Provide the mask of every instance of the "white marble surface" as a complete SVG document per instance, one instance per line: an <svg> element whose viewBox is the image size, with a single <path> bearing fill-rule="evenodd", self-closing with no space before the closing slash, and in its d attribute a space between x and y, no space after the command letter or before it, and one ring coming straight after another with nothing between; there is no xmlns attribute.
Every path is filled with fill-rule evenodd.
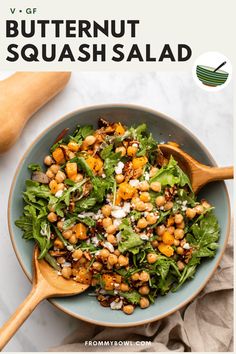
<svg viewBox="0 0 236 354"><path fill-rule="evenodd" d="M118 102L140 104L157 110L173 117L191 130L207 147L213 155L219 165L231 165L233 160L233 131L233 118L232 85L228 86L224 91L210 93L203 91L194 84L190 73L144 73L84 72L73 74L67 88L36 114L27 125L18 143L7 153L0 157L0 186L1 200L0 223L0 325L2 324L26 296L30 289L30 285L19 265L10 242L7 226L7 203L10 186L16 166L22 155L31 142L43 129L63 115L77 108L87 105ZM6 347L4 351L46 351L50 346L59 345L63 339L77 324L77 320L59 311L45 300L36 310ZM0 73L0 79L6 77L9 73ZM232 196L232 182L227 183Z"/></svg>

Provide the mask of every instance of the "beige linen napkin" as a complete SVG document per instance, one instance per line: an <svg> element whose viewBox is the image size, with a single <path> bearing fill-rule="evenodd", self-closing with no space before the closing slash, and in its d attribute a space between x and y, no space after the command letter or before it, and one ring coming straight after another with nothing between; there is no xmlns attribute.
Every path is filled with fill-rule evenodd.
<svg viewBox="0 0 236 354"><path fill-rule="evenodd" d="M206 352L229 352L233 351L233 252L232 241L230 240L221 263L213 277L196 299L179 311L159 321L141 326L122 329L123 328L111 328L93 325L78 320L78 329L68 337L64 341L62 346L50 349L50 351L87 352L99 351L106 352L118 351L129 352L146 351L151 352L155 351L160 352L172 351L181 352L185 351ZM130 341L128 345L120 345L120 341ZM104 341L106 345L97 345L99 341ZM140 345L135 341L148 341ZM88 345L89 341L94 341L94 345ZM105 341L110 341L109 346Z"/></svg>

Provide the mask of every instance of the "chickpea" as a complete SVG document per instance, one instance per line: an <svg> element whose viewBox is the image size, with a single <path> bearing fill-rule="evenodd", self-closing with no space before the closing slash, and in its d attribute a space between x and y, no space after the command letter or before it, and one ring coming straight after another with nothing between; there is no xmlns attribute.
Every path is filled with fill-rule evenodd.
<svg viewBox="0 0 236 354"><path fill-rule="evenodd" d="M176 252L178 253L176 254L183 255L184 251L185 250L181 247L177 247Z"/></svg>
<svg viewBox="0 0 236 354"><path fill-rule="evenodd" d="M174 246L176 246L176 247L180 245L180 241L176 239L174 241Z"/></svg>
<svg viewBox="0 0 236 354"><path fill-rule="evenodd" d="M58 170L59 172L60 166L56 164L52 164L54 165L51 165L50 170L55 174L57 174Z"/></svg>
<svg viewBox="0 0 236 354"><path fill-rule="evenodd" d="M80 260L83 255L83 253L81 249L79 249L75 250L72 254L72 258L75 260L76 258L76 260Z"/></svg>
<svg viewBox="0 0 236 354"><path fill-rule="evenodd" d="M156 230L158 236L162 236L166 230L166 228L164 224L160 225L156 228Z"/></svg>
<svg viewBox="0 0 236 354"><path fill-rule="evenodd" d="M53 212L50 212L47 216L49 222L53 222L52 223L57 221L57 214Z"/></svg>
<svg viewBox="0 0 236 354"><path fill-rule="evenodd" d="M158 182L153 182L150 184L150 188L154 191L156 192L160 192L161 190L161 183L157 181Z"/></svg>
<svg viewBox="0 0 236 354"><path fill-rule="evenodd" d="M134 281L138 281L139 279L139 273L135 273L131 275L131 280Z"/></svg>
<svg viewBox="0 0 236 354"><path fill-rule="evenodd" d="M67 279L68 279L70 278L72 274L72 270L71 267L63 267L61 271L63 277Z"/></svg>
<svg viewBox="0 0 236 354"><path fill-rule="evenodd" d="M157 206L159 207L164 206L164 205L166 202L166 200L164 196L158 196L155 201Z"/></svg>
<svg viewBox="0 0 236 354"><path fill-rule="evenodd" d="M77 238L75 234L74 234L69 238L69 242L72 244L76 244L77 242Z"/></svg>
<svg viewBox="0 0 236 354"><path fill-rule="evenodd" d="M112 245L116 245L117 244L117 240L115 236L111 234L108 234L107 237L107 241L111 243ZM109 227L111 227L110 225Z"/></svg>
<svg viewBox="0 0 236 354"><path fill-rule="evenodd" d="M54 178L55 175L49 168L46 172L47 177L51 179Z"/></svg>
<svg viewBox="0 0 236 354"><path fill-rule="evenodd" d="M53 160L51 156L50 155L46 155L48 156L45 156L44 160L44 164L48 166L51 166L53 164Z"/></svg>
<svg viewBox="0 0 236 354"><path fill-rule="evenodd" d="M138 290L141 295L148 295L150 291L150 288L146 285L144 285L140 287L139 290Z"/></svg>
<svg viewBox="0 0 236 354"><path fill-rule="evenodd" d="M196 213L200 215L201 214L204 212L204 207L202 205L198 205L194 207L194 209L196 212Z"/></svg>
<svg viewBox="0 0 236 354"><path fill-rule="evenodd" d="M118 258L118 262L121 267L123 266L127 266L129 263L129 258L122 255L121 254Z"/></svg>
<svg viewBox="0 0 236 354"><path fill-rule="evenodd" d="M79 148L79 144L74 141L70 141L68 144L69 151L70 150L74 152L78 152Z"/></svg>
<svg viewBox="0 0 236 354"><path fill-rule="evenodd" d="M117 183L119 184L123 182L125 178L124 175L120 174L117 174L115 178Z"/></svg>
<svg viewBox="0 0 236 354"><path fill-rule="evenodd" d="M125 292L129 291L130 288L129 288L128 284L124 283L121 283L120 286L119 290L123 292Z"/></svg>
<svg viewBox="0 0 236 354"><path fill-rule="evenodd" d="M64 238L68 240L69 238L70 240L70 236L71 237L73 233L72 230L65 230L65 232L64 230L62 234Z"/></svg>
<svg viewBox="0 0 236 354"><path fill-rule="evenodd" d="M150 277L149 278L149 273L145 271L142 271L139 275L139 280L143 282L148 282Z"/></svg>
<svg viewBox="0 0 236 354"><path fill-rule="evenodd" d="M55 239L53 245L54 243L54 248L59 249L64 249L64 245L62 241L58 238Z"/></svg>
<svg viewBox="0 0 236 354"><path fill-rule="evenodd" d="M122 309L125 314L129 315L133 313L134 311L134 306L132 305L124 305Z"/></svg>
<svg viewBox="0 0 236 354"><path fill-rule="evenodd" d="M111 225L112 225L112 219L109 217L107 217L103 219L102 222L103 227L106 228Z"/></svg>
<svg viewBox="0 0 236 354"><path fill-rule="evenodd" d="M116 264L118 260L118 257L114 254L110 254L108 258L108 264L110 264L112 266Z"/></svg>
<svg viewBox="0 0 236 354"><path fill-rule="evenodd" d="M178 240L183 238L184 236L184 230L182 229L177 229L179 228L175 229L174 234L175 239L177 239Z"/></svg>
<svg viewBox="0 0 236 354"><path fill-rule="evenodd" d="M138 221L137 226L138 228L143 229L147 227L148 225L148 223L146 219L144 218L140 218Z"/></svg>
<svg viewBox="0 0 236 354"><path fill-rule="evenodd" d="M62 190L62 192L65 188L65 187L64 183L58 183L57 186L57 191Z"/></svg>
<svg viewBox="0 0 236 354"><path fill-rule="evenodd" d="M148 214L146 217L146 219L149 225L153 225L157 222L158 216L153 214Z"/></svg>
<svg viewBox="0 0 236 354"><path fill-rule="evenodd" d="M114 252L115 255L118 256L120 255L120 252L117 248Z"/></svg>
<svg viewBox="0 0 236 354"><path fill-rule="evenodd" d="M183 262L181 261L177 261L177 265L179 270L182 271L183 270L185 266Z"/></svg>
<svg viewBox="0 0 236 354"><path fill-rule="evenodd" d="M77 183L83 180L83 175L79 173L76 174L71 176L70 179L75 182Z"/></svg>
<svg viewBox="0 0 236 354"><path fill-rule="evenodd" d="M158 240L153 240L151 243L154 248L157 248L159 244Z"/></svg>
<svg viewBox="0 0 236 354"><path fill-rule="evenodd" d="M143 191L148 191L149 189L149 183L146 181L141 181L138 185L137 187L139 190L145 192Z"/></svg>
<svg viewBox="0 0 236 354"><path fill-rule="evenodd" d="M70 161L72 159L76 156L74 152L70 151L68 151L68 157Z"/></svg>
<svg viewBox="0 0 236 354"><path fill-rule="evenodd" d="M96 139L93 135L89 135L85 138L84 142L85 146L90 146L94 144L96 140Z"/></svg>
<svg viewBox="0 0 236 354"><path fill-rule="evenodd" d="M109 217L111 213L112 208L111 206L107 204L108 205L104 205L101 210L102 214L106 217Z"/></svg>
<svg viewBox="0 0 236 354"><path fill-rule="evenodd" d="M99 255L100 257L105 259L108 258L108 257L110 254L109 250L104 248L105 249L100 250Z"/></svg>
<svg viewBox="0 0 236 354"><path fill-rule="evenodd" d="M62 264L66 263L65 262L65 258L63 257L57 257L57 263Z"/></svg>
<svg viewBox="0 0 236 354"><path fill-rule="evenodd" d="M144 202L149 202L150 200L150 194L147 192L142 192L140 195L140 200Z"/></svg>
<svg viewBox="0 0 236 354"><path fill-rule="evenodd" d="M57 224L58 229L61 231L63 230L64 222L62 221L58 221Z"/></svg>
<svg viewBox="0 0 236 354"><path fill-rule="evenodd" d="M152 203L146 203L146 211L147 211L149 212L153 210L153 206Z"/></svg>
<svg viewBox="0 0 236 354"><path fill-rule="evenodd" d="M146 297L142 297L140 300L139 304L142 309L144 309L150 306L150 302L149 301Z"/></svg>
<svg viewBox="0 0 236 354"><path fill-rule="evenodd" d="M165 211L169 210L173 208L173 202L169 201L165 203L164 208Z"/></svg>
<svg viewBox="0 0 236 354"><path fill-rule="evenodd" d="M65 173L59 170L56 175L55 178L56 182L59 183L63 182L66 178L66 177Z"/></svg>
<svg viewBox="0 0 236 354"><path fill-rule="evenodd" d="M109 225L106 229L106 232L109 234L114 234L116 231L117 230L115 226L112 224L113 225Z"/></svg>
<svg viewBox="0 0 236 354"><path fill-rule="evenodd" d="M135 208L136 210L141 211L145 211L146 210L146 206L144 202L140 201L136 203Z"/></svg>
<svg viewBox="0 0 236 354"><path fill-rule="evenodd" d="M211 207L211 205L204 199L202 200L201 201L201 205L206 209L212 208Z"/></svg>
<svg viewBox="0 0 236 354"><path fill-rule="evenodd" d="M167 229L168 232L172 235L173 235L175 231L175 227L173 226L169 226Z"/></svg>
<svg viewBox="0 0 236 354"><path fill-rule="evenodd" d="M92 266L94 270L98 271L98 272L102 270L103 266L102 263L101 263L97 261L95 261Z"/></svg>
<svg viewBox="0 0 236 354"><path fill-rule="evenodd" d="M184 221L182 222L181 223L177 225L179 229L184 229L185 227L185 222Z"/></svg>
<svg viewBox="0 0 236 354"><path fill-rule="evenodd" d="M174 218L174 220L176 224L180 224L183 220L183 216L180 214L176 214Z"/></svg>
<svg viewBox="0 0 236 354"><path fill-rule="evenodd" d="M157 254L153 253L149 253L148 255L147 253L147 259L148 263L152 264L156 262L158 258Z"/></svg>
<svg viewBox="0 0 236 354"><path fill-rule="evenodd" d="M127 149L127 155L132 157L135 156L138 150L138 148L133 146L129 146Z"/></svg>
<svg viewBox="0 0 236 354"><path fill-rule="evenodd" d="M196 216L196 210L193 208L187 208L186 213L187 218L192 219Z"/></svg>
<svg viewBox="0 0 236 354"><path fill-rule="evenodd" d="M118 146L115 150L116 153L120 152L121 153L121 157L122 157L126 155L126 148L123 146L119 147Z"/></svg>
<svg viewBox="0 0 236 354"><path fill-rule="evenodd" d="M152 177L157 173L158 169L157 167L153 167L151 168L149 173L150 177Z"/></svg>

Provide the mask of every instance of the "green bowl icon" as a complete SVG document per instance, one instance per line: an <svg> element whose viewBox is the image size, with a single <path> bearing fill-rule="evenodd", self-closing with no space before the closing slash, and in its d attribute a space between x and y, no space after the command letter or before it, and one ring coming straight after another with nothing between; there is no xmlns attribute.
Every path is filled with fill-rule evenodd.
<svg viewBox="0 0 236 354"><path fill-rule="evenodd" d="M207 66L199 65L197 65L196 72L198 79L205 85L215 87L221 85L225 83L227 79L229 74L226 72L222 70L218 70L217 72L214 72L215 68Z"/></svg>

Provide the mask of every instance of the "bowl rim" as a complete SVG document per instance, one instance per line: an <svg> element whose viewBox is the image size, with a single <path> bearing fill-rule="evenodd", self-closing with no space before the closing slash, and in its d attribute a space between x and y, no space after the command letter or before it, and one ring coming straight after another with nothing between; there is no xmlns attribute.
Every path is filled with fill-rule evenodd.
<svg viewBox="0 0 236 354"><path fill-rule="evenodd" d="M13 249L20 265L23 271L32 284L31 274L27 270L23 262L17 249L13 231L11 225L11 216L10 214L12 202L12 197L14 188L22 163L30 151L34 144L36 144L47 132L60 123L77 114L92 110L101 109L111 109L113 108L118 109L127 108L133 110L139 110L145 113L149 113L160 116L169 122L178 126L199 144L213 164L213 166L217 166L216 162L206 147L190 130L180 123L167 115L157 111L154 109L140 105L123 103L111 103L107 104L100 104L84 106L66 114L52 123L47 127L30 143L17 165L11 185L9 194L7 212L8 228ZM226 235L218 260L210 273L204 282L192 295L175 307L164 314L155 316L150 319L141 320L131 323L112 323L104 321L89 319L81 315L76 314L70 310L66 309L62 305L55 303L55 299L47 299L50 303L63 312L73 317L96 325L119 328L138 326L160 320L174 313L189 303L202 291L213 275L221 262L223 256L229 239L231 223L230 221L231 211L229 196L225 182L222 181L226 196L228 208L228 213Z"/></svg>

